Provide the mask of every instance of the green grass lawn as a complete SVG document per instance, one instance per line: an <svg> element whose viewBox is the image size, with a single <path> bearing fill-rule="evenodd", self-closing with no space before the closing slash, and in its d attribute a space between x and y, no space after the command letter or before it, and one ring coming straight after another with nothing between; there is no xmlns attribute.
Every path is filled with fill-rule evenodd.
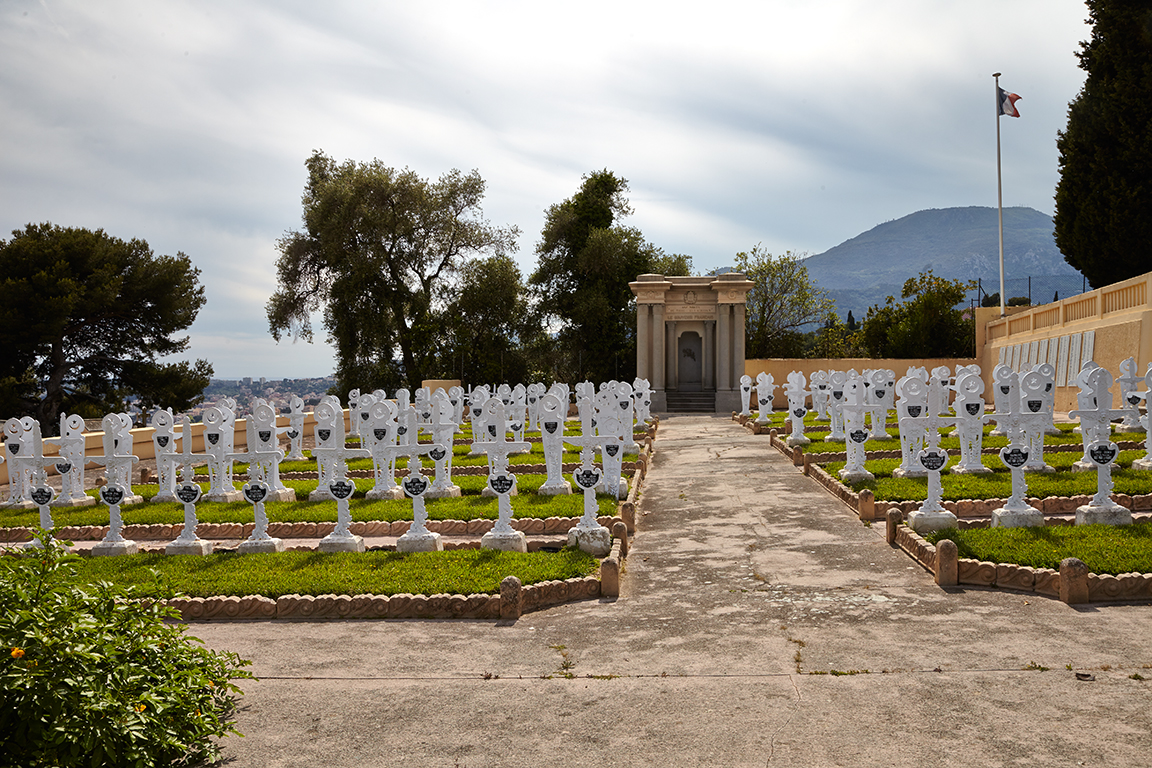
<svg viewBox="0 0 1152 768"><path fill-rule="evenodd" d="M843 440L827 440L828 431L804 432L812 442L802 447L803 453L836 453L845 451L845 444ZM1045 446L1081 444L1081 436L1071 431L1075 424L1061 424L1056 427L1061 430L1061 435L1046 435L1044 442ZM890 438L885 440L870 440L864 445L867 451L901 450L898 431L894 429L889 429ZM995 425L985 425L982 447L1000 449L1008 444L1007 438L999 435L989 435ZM940 447L950 451L958 452L960 448L960 441L958 437L949 437L954 427L940 428ZM1113 439L1139 439L1119 434Z"/></svg>
<svg viewBox="0 0 1152 768"><path fill-rule="evenodd" d="M1058 470L1052 473L1025 473L1028 495L1035 497L1091 495L1097 491L1097 476L1095 472L1072 473L1068 468L1081 456L1076 452L1046 455L1046 460ZM996 455L983 455L982 463L995 471L988 475L954 474L946 470L941 473L943 500L1007 498L1011 493L1011 476ZM853 483L851 487L857 492L866 488L873 491L877 500L894 501L922 500L926 498L927 478L892 478L891 473L900 463L899 459L878 459L865 462L865 467L876 476L876 480ZM1152 472L1129 469L1133 460L1144 455L1142 451L1122 451L1112 472L1115 493L1134 495L1152 493ZM834 478L846 462L829 462L824 467ZM954 454L949 465L957 463Z"/></svg>
<svg viewBox="0 0 1152 768"><path fill-rule="evenodd" d="M148 554L104 558L82 557L78 566L81 577L90 581L99 580L140 587L145 597L164 594L166 586L192 597L263 595L274 598L289 594L314 595L335 594L497 594L501 579L514 574L526 585L551 580L588 576L596 573L599 560L572 547L557 553L517 553L488 550L459 550L430 553L402 553L380 551L361 553L289 552L266 554L217 553L203 557Z"/></svg>
<svg viewBox="0 0 1152 768"><path fill-rule="evenodd" d="M956 543L960 557L998 563L1013 563L1029 567L1058 569L1061 560L1068 557L1076 557L1085 563L1093 573L1116 575L1135 572L1142 573L1152 572L1152 523L1138 523L1128 526L1091 525L1018 528L977 528L960 530L952 529L931 533L924 537L933 544L948 538Z"/></svg>
<svg viewBox="0 0 1152 768"><path fill-rule="evenodd" d="M462 476L455 479L463 494L460 498L430 499L425 502L430 520L496 519L498 515L498 499L479 496L487 476ZM583 514L583 495L544 496L534 493L547 478L543 475L524 475L517 478L519 494L511 498L515 518L578 517ZM264 508L271 522L334 522L337 518L336 502L330 501L307 502L307 495L319 485L315 480L285 481L285 485L296 490L298 502L267 502ZM349 503L353 521L391 521L412 519L412 500L366 500L363 494L373 486L371 480L357 479L357 494ZM121 510L125 524L183 523L183 505L175 502L146 503L123 506ZM197 516L200 522L253 522L253 506L245 501L227 503L202 502L197 505ZM53 522L58 526L103 525L108 524L108 510L103 504L92 507L52 509ZM33 510L0 510L0 527L38 526L39 512ZM597 494L600 515L615 515L618 502L608 495ZM157 493L158 486L135 486L136 491L149 499Z"/></svg>

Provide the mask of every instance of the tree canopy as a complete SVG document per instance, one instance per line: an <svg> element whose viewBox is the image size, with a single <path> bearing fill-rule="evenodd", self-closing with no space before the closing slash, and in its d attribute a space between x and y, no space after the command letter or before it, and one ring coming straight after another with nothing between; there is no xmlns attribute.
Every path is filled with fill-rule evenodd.
<svg viewBox="0 0 1152 768"><path fill-rule="evenodd" d="M454 169L432 182L407 169L399 171L374 160L366 164L348 160L340 164L316 150L306 162L308 180L303 197L303 231L289 231L278 243L278 287L266 306L271 334L278 340L285 334L311 340L310 314L319 310L337 357L337 377L339 388L418 387L436 361L442 330L437 312L445 303L444 287L471 256L515 252L518 229L493 227L483 216L481 205L486 184L475 169L466 175Z"/></svg>
<svg viewBox="0 0 1152 768"><path fill-rule="evenodd" d="M902 292L903 302L899 303L890 295L884 305L875 305L869 309L861 328L861 343L872 358L903 358L970 357L974 354L974 321L957 307L976 284L937 277L929 270L905 282Z"/></svg>
<svg viewBox="0 0 1152 768"><path fill-rule="evenodd" d="M689 257L668 254L645 240L638 229L617 224L617 220L633 213L626 196L628 182L606 169L584 175L580 189L568 200L549 206L537 250L538 264L528 283L534 289L541 314L557 326L553 370L558 379L629 380L635 376L635 298L628 286L638 275L656 270L669 274L685 274L692 268Z"/></svg>
<svg viewBox="0 0 1152 768"><path fill-rule="evenodd" d="M55 434L62 410L93 417L124 408L126 396L137 395L144 412L157 405L183 411L199 402L213 370L207 361L164 363L159 358L186 351L189 338L172 336L190 326L206 301L197 270L186 255L156 256L144 240L123 241L100 230L61 227L46 223L14 231L12 240L0 242L0 402L8 415L30 415L39 420L45 434Z"/></svg>
<svg viewBox="0 0 1152 768"><path fill-rule="evenodd" d="M500 254L467 262L462 269L458 288L444 313L445 339L441 345L442 355L437 373L447 378L457 378L473 384L528 381L536 372L533 367L542 336L541 324L529 306L527 292L518 266L511 256Z"/></svg>
<svg viewBox="0 0 1152 768"><path fill-rule="evenodd" d="M746 297L746 354L747 358L803 357L805 352L804 326L823 322L835 307L834 301L810 279L802 256L789 251L779 256L774 256L758 244L749 251L736 254L736 268L755 284Z"/></svg>
<svg viewBox="0 0 1152 768"><path fill-rule="evenodd" d="M1146 253L1152 238L1152 3L1126 0L1086 0L1093 29L1090 41L1082 42L1078 65L1089 74L1080 92L1069 105L1067 128L1058 134L1060 176L1055 197L1055 239L1067 262L1084 273L1092 287L1099 287L1146 272L1151 266Z"/></svg>

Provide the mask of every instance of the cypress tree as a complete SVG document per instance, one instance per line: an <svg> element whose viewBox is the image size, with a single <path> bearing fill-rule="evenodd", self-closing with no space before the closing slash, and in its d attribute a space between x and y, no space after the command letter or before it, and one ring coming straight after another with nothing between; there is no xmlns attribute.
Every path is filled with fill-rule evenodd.
<svg viewBox="0 0 1152 768"><path fill-rule="evenodd" d="M1067 262L1082 272L1093 287L1101 287L1152 270L1152 56L1152 0L1086 0L1093 29L1091 41L1081 43L1079 66L1089 74L1081 91L1069 105L1067 129L1057 134L1061 176L1055 195L1055 239Z"/></svg>

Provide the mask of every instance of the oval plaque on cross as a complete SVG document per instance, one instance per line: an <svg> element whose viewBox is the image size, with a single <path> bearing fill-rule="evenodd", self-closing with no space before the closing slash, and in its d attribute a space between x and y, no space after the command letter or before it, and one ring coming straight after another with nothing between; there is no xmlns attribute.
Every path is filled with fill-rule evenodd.
<svg viewBox="0 0 1152 768"><path fill-rule="evenodd" d="M867 441L869 434L866 430L858 430L850 431L849 436L851 441L857 444L862 444Z"/></svg>
<svg viewBox="0 0 1152 768"><path fill-rule="evenodd" d="M175 492L178 499L185 504L193 504L197 502L201 495L201 489L196 483L183 483L177 487Z"/></svg>
<svg viewBox="0 0 1152 768"><path fill-rule="evenodd" d="M261 481L255 480L245 485L242 490L245 497L251 504L257 504L263 501L268 495L268 487Z"/></svg>
<svg viewBox="0 0 1152 768"><path fill-rule="evenodd" d="M595 468L578 468L573 474L573 478L580 487L586 489L594 488L599 483L601 476L601 472Z"/></svg>
<svg viewBox="0 0 1152 768"><path fill-rule="evenodd" d="M435 461L439 461L445 458L447 454L446 450L440 448L436 448L429 451L429 456Z"/></svg>
<svg viewBox="0 0 1152 768"><path fill-rule="evenodd" d="M427 479L421 474L411 474L402 480L402 485L405 492L409 497L414 497L423 495L429 486Z"/></svg>
<svg viewBox="0 0 1152 768"><path fill-rule="evenodd" d="M100 498L107 506L114 506L120 504L125 497L125 491L118 485L106 485L100 488Z"/></svg>
<svg viewBox="0 0 1152 768"><path fill-rule="evenodd" d="M509 493L515 484L514 478L506 474L503 474L489 477L488 484L495 493L502 495Z"/></svg>
<svg viewBox="0 0 1152 768"><path fill-rule="evenodd" d="M328 487L333 496L339 500L343 500L349 498L355 491L355 484L349 480L344 478L340 478L329 483Z"/></svg>
<svg viewBox="0 0 1152 768"><path fill-rule="evenodd" d="M1118 454L1118 447L1115 443L1099 441L1089 445L1088 454L1092 461L1099 466L1104 466L1112 464L1115 460Z"/></svg>
<svg viewBox="0 0 1152 768"><path fill-rule="evenodd" d="M921 465L926 469L930 471L938 471L946 464L948 456L946 452L938 449L932 449L934 450L922 451L918 458Z"/></svg>
<svg viewBox="0 0 1152 768"><path fill-rule="evenodd" d="M1010 468L1020 468L1028 461L1029 453L1027 447L1020 445L1010 445L1001 449L1000 456L1003 463Z"/></svg>
<svg viewBox="0 0 1152 768"><path fill-rule="evenodd" d="M32 489L30 495L33 502L39 506L47 506L52 500L53 494L51 489L45 486L40 486Z"/></svg>

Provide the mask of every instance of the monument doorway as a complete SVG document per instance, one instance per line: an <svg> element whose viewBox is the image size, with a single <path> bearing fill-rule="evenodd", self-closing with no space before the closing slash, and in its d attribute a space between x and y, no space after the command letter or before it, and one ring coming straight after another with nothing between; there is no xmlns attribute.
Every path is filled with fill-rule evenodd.
<svg viewBox="0 0 1152 768"><path fill-rule="evenodd" d="M679 336L678 343L678 361L677 376L680 391L702 391L703 368L702 339L700 335L694 331L686 331Z"/></svg>

